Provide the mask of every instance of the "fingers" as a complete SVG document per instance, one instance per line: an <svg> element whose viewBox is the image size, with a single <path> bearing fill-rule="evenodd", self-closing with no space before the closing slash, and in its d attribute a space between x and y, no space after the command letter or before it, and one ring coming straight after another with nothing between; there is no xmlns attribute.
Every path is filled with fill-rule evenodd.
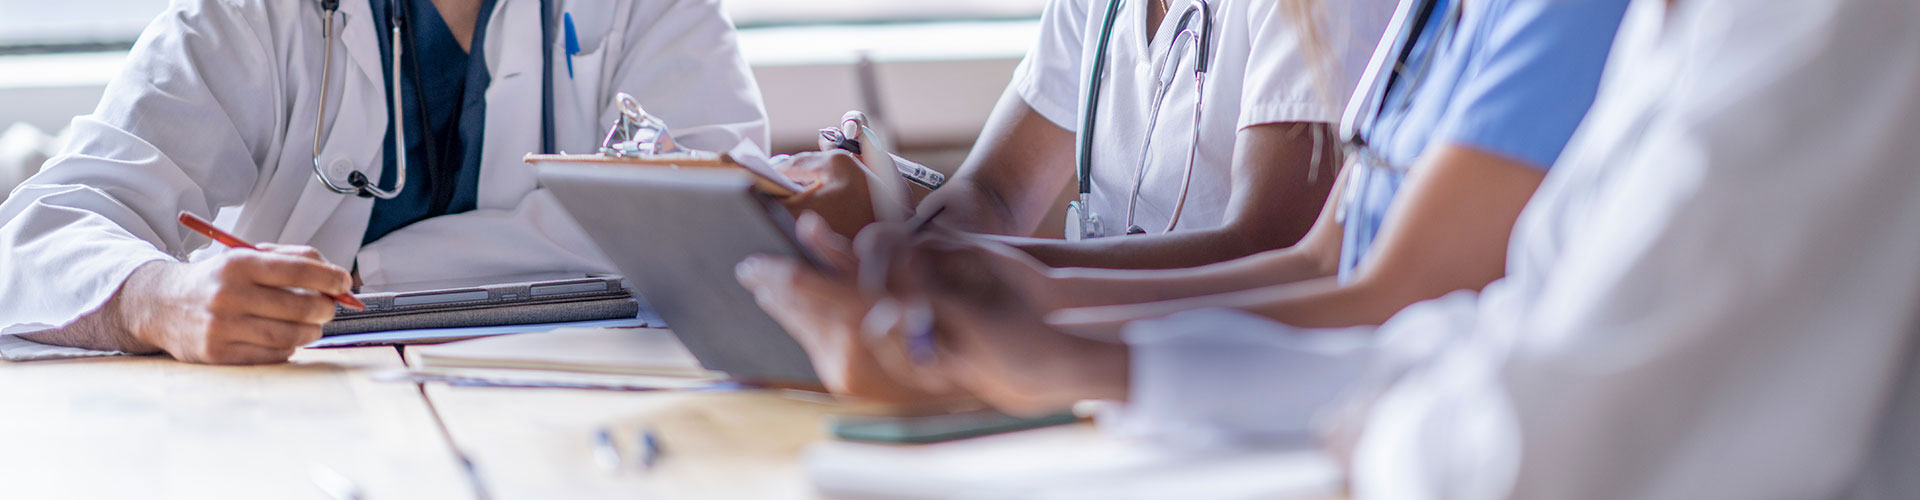
<svg viewBox="0 0 1920 500"><path fill-rule="evenodd" d="M322 295L300 292L277 287L254 286L241 289L241 293L224 294L215 300L214 309L218 311L253 316L261 318L310 325L322 325L331 320L337 311L332 300Z"/></svg>
<svg viewBox="0 0 1920 500"><path fill-rule="evenodd" d="M802 153L791 156L787 161L775 163L773 168L795 181L802 184L818 184L825 176L824 159L814 153Z"/></svg>
<svg viewBox="0 0 1920 500"><path fill-rule="evenodd" d="M830 184L853 178L853 174L864 172L857 158L850 153L842 150L835 149L821 152L805 152L794 155L787 161L775 164L775 169L801 184Z"/></svg>
<svg viewBox="0 0 1920 500"><path fill-rule="evenodd" d="M868 117L863 111L855 110L850 110L843 114L841 125L843 129L843 133L847 133L850 139L857 139L857 131L853 132L846 132L851 122L851 125L864 126L868 123Z"/></svg>
<svg viewBox="0 0 1920 500"><path fill-rule="evenodd" d="M924 391L934 393L952 392L954 384L948 380L941 366L944 357L937 355L940 348L930 305L922 300L907 302L889 298L878 301L863 319L861 327L861 338L877 363L887 375Z"/></svg>
<svg viewBox="0 0 1920 500"><path fill-rule="evenodd" d="M912 233L900 224L875 223L869 225L858 233L852 243L859 262L858 272L856 279L862 291L871 295L877 295L887 291L887 286L892 280L900 251L905 245L905 241Z"/></svg>
<svg viewBox="0 0 1920 500"><path fill-rule="evenodd" d="M317 261L323 261L325 260L321 253L316 249L312 247L301 245L286 245L271 243L265 243L256 245L261 251L272 253L296 256L311 259Z"/></svg>
<svg viewBox="0 0 1920 500"><path fill-rule="evenodd" d="M293 349L309 344L320 339L322 335L322 327L318 324L300 323L260 318L251 318L243 328L248 334L236 338L239 342L276 350L286 350L290 355Z"/></svg>
<svg viewBox="0 0 1920 500"><path fill-rule="evenodd" d="M205 336L182 349L168 349L177 359L196 363L242 365L279 363L288 360L297 349L318 339L322 329L317 325L301 324L255 317L226 315L217 318L208 324L209 331Z"/></svg>
<svg viewBox="0 0 1920 500"><path fill-rule="evenodd" d="M754 295L757 304L783 323L794 317L807 314L811 308L808 291L817 288L821 280L817 274L790 258L760 255L746 258L735 267L736 281Z"/></svg>
<svg viewBox="0 0 1920 500"><path fill-rule="evenodd" d="M230 283L249 283L267 286L310 290L331 294L347 293L351 286L351 278L345 270L318 260L276 252L240 252L222 270L222 279Z"/></svg>
<svg viewBox="0 0 1920 500"><path fill-rule="evenodd" d="M796 231L802 244L831 271L837 273L848 273L857 270L858 260L853 252L851 242L832 229L824 218L816 212L809 211L802 214L796 222Z"/></svg>

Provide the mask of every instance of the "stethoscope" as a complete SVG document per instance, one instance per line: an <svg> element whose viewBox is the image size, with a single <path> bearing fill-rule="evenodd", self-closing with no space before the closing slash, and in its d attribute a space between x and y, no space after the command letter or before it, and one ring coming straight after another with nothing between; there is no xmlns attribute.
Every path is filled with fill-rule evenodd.
<svg viewBox="0 0 1920 500"><path fill-rule="evenodd" d="M365 198L394 199L405 189L407 164L406 129L400 96L403 41L412 42L405 32L406 9L401 0L389 0L388 9L390 22L389 37L391 56L389 72L393 94L389 97L391 126L395 137L395 167L393 188L383 189L358 170L353 171L344 184L328 176L320 164L318 153L322 144L322 131L326 123L327 92L326 85L330 80L331 60L335 38L334 21L339 9L339 0L321 0L324 53L320 84L320 103L316 114L312 160L314 176L329 190L339 194L350 194ZM554 152L553 102L552 79L553 72L551 52L553 34L547 29L551 17L548 0L542 0L542 69L544 78L542 88L542 153ZM450 182L436 182L437 188L450 188ZM439 173L445 171L430 164L429 171ZM429 154L430 163L435 159Z"/></svg>
<svg viewBox="0 0 1920 500"><path fill-rule="evenodd" d="M1389 24L1388 29L1362 76L1359 88L1344 110L1339 132L1345 152L1352 158L1358 159L1364 173L1370 173L1372 168L1397 168L1376 151L1372 144L1378 121L1389 108L1389 97L1395 85L1407 84L1392 106L1402 113L1412 104L1413 96L1424 83L1435 59L1457 31L1463 12L1464 0L1451 0L1433 43L1418 60L1412 60L1412 53L1436 11L1438 0L1403 0ZM1364 179L1350 179L1336 218L1343 223L1349 212L1358 209L1358 201L1364 197L1371 184ZM1400 81L1403 77L1411 79L1405 82Z"/></svg>
<svg viewBox="0 0 1920 500"><path fill-rule="evenodd" d="M1187 196L1197 155L1201 113L1204 102L1204 86L1211 59L1211 8L1207 0L1192 0L1192 4L1181 15L1175 26L1175 37L1168 46L1164 62L1156 70L1154 79L1158 84L1149 115L1149 121L1128 199L1125 220L1127 234L1144 234L1146 230L1135 224L1136 206L1143 186L1148 158L1161 109L1174 82L1171 71L1183 58L1177 52L1184 41L1187 45L1186 56L1195 59L1194 76L1196 91L1193 108L1193 123L1179 195L1165 230L1170 232L1179 222ZM1105 236L1098 214L1093 213L1090 205L1093 144L1099 98L1104 78L1110 42L1119 11L1121 0L1111 0L1107 6L1096 48L1096 56L1091 69L1078 141L1077 162L1078 198L1068 205L1066 236L1070 241ZM1196 20L1199 24L1197 32L1192 25Z"/></svg>

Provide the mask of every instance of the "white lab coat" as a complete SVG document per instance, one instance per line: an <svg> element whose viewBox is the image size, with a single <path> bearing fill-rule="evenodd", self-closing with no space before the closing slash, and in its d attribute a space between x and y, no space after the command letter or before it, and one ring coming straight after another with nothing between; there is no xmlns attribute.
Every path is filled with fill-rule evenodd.
<svg viewBox="0 0 1920 500"><path fill-rule="evenodd" d="M1915 498L1920 492L1920 304L1920 57L1920 3L1873 0L1678 0L1636 0L1628 14L1592 113L1521 217L1510 245L1508 276L1479 293L1461 292L1410 307L1382 326L1376 360L1395 377L1370 407L1351 471L1357 498L1754 499ZM1183 332L1135 335L1135 417L1178 412L1185 427L1229 423L1211 434L1255 437L1297 428L1299 409L1247 404L1317 379L1274 361L1301 352L1282 326L1267 336L1205 334L1220 320L1196 312L1184 324L1171 317L1145 327ZM1239 365L1159 353L1193 351L1196 345L1231 345ZM1242 373L1235 385L1205 384L1207 373Z"/></svg>
<svg viewBox="0 0 1920 500"><path fill-rule="evenodd" d="M329 97L318 162L339 180L356 168L379 180L388 115L380 47L385 41L364 0L342 1L335 44L323 44L318 1L177 1L145 31L94 114L74 119L71 144L0 206L0 334L26 333L63 325L103 304L135 267L154 260L182 259L209 242L174 222L180 210L211 217L219 208L243 206L232 232L251 241L312 245L334 264L357 267L366 283L384 283L550 271L609 271L610 265L520 159L541 144L541 11L537 0L499 0L487 26L484 51L491 72L477 210L415 223L364 248L360 245L374 200L329 192L312 173L315 118L322 91ZM766 121L758 88L737 48L735 31L716 0L552 1L556 12L571 12L582 48L568 77L562 36L546 49L553 53L556 135L561 151L592 152L616 114L611 97L629 91L674 128L681 143L694 148L725 150L745 138L766 145ZM330 49L334 58L331 80L319 87L323 53Z"/></svg>

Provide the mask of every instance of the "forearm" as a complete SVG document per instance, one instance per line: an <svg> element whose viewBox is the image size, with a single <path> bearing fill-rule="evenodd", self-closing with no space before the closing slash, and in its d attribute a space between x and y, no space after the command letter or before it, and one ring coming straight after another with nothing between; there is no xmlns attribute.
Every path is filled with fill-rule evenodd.
<svg viewBox="0 0 1920 500"><path fill-rule="evenodd" d="M161 352L159 348L138 338L124 313L137 307L128 305L134 297L141 296L140 290L156 285L154 275L162 271L163 263L156 261L140 266L102 307L84 315L70 324L60 328L22 335L21 337L37 343L102 351L117 351L135 354L149 354Z"/></svg>
<svg viewBox="0 0 1920 500"><path fill-rule="evenodd" d="M1024 240L1015 244L1043 262L1056 267L1090 267L1132 269L1168 269L1193 267L1223 262L1264 251L1296 245L1324 224L1317 222L1331 214L1327 201L1335 183L1331 176L1315 176L1310 173L1333 166L1337 156L1316 154L1326 141L1327 128L1324 124L1287 122L1258 125L1241 130L1236 135L1231 194L1226 206L1226 216L1219 226L1148 235L1118 236L1071 243L1057 240Z"/></svg>
<svg viewBox="0 0 1920 500"><path fill-rule="evenodd" d="M1059 292L1054 303L1062 307L1080 307L1155 302L1217 294L1297 282L1333 275L1335 260L1324 258L1305 246L1295 246L1217 264L1193 268L1144 270L1129 270L1086 268L1063 268L1054 270L1054 289Z"/></svg>
<svg viewBox="0 0 1920 500"><path fill-rule="evenodd" d="M1399 311L1416 302L1436 297L1445 293L1424 293L1416 287L1375 286L1355 285L1327 287L1304 293L1279 287L1252 290L1222 296L1222 306L1238 309L1301 328L1336 328L1380 325Z"/></svg>
<svg viewBox="0 0 1920 500"><path fill-rule="evenodd" d="M1283 234L1243 226L1224 226L1218 228L1147 235L1108 237L1075 242L1035 238L1009 238L1004 241L1032 255L1042 262L1054 267L1078 267L1120 269L1169 269L1188 268L1219 263L1290 245L1297 242Z"/></svg>

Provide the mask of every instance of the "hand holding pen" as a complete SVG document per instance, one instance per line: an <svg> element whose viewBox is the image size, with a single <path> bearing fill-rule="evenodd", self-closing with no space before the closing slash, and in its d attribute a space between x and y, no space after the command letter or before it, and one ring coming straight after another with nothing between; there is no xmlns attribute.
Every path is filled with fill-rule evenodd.
<svg viewBox="0 0 1920 500"><path fill-rule="evenodd" d="M118 321L137 344L129 346L141 351L162 350L184 361L219 364L259 364L285 362L296 349L321 337L321 326L331 320L336 310L333 300L323 293L341 297L341 303L356 307L359 303L348 294L351 279L344 269L327 264L312 247L265 245L255 247L216 229L198 217L182 213L180 224L241 249L193 262L156 262L138 267L122 286L111 309L118 313Z"/></svg>

